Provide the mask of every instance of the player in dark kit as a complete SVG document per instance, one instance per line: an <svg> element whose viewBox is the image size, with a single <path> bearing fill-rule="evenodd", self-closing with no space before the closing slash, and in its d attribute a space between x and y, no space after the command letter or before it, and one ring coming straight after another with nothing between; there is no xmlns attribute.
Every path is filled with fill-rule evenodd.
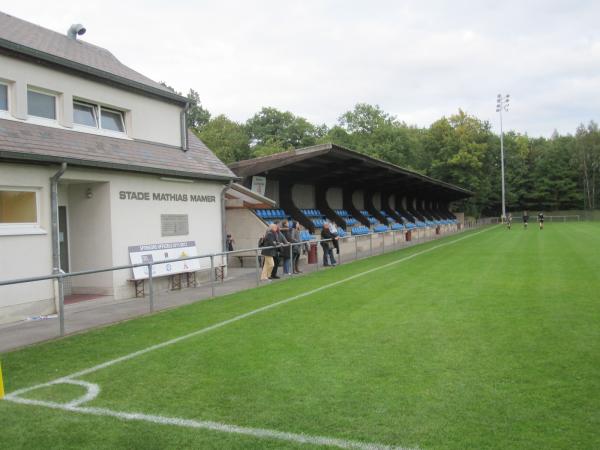
<svg viewBox="0 0 600 450"><path fill-rule="evenodd" d="M527 229L528 225L529 216L527 211L524 211L523 214L523 224L525 229Z"/></svg>
<svg viewBox="0 0 600 450"><path fill-rule="evenodd" d="M538 217L539 227L541 231L544 227L544 216L543 212L539 212Z"/></svg>
<svg viewBox="0 0 600 450"><path fill-rule="evenodd" d="M506 225L508 230L510 230L512 225L512 215L510 212L506 217Z"/></svg>

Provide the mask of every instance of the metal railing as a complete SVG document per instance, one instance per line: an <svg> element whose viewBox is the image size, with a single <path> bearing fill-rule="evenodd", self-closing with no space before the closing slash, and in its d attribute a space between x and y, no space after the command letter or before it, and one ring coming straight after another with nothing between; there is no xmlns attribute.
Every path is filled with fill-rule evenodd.
<svg viewBox="0 0 600 450"><path fill-rule="evenodd" d="M320 270L319 248L326 242L330 243L333 239L314 239L297 243L281 244L270 247L259 247L199 255L153 262L121 265L95 269L76 271L66 273L62 272L48 275L5 280L0 280L0 286L16 285L50 280L56 283L55 288L57 295L59 331L60 336L65 335L65 299L63 285L67 279L75 277L124 270L130 270L140 267L146 267L149 275L144 279L148 284L148 307L147 312L155 312L155 277L153 273L154 266L176 262L194 260L210 260L210 269L208 281L210 288L210 297L215 297L217 260L222 263L218 266L223 268L228 266L229 257L234 256L253 257L255 268L255 285L259 286L261 282L261 271L262 251L266 249L274 249L280 252L288 252L290 262L293 268L294 248L299 246L299 253L307 243L311 252L311 247L316 246L313 257L317 258L313 263L315 272ZM344 259L355 260L400 249L407 246L425 242L435 239L493 223L493 221L481 220L458 225L451 225L443 226L445 233L438 234L436 227L414 228L410 231L410 239L407 239L407 230L391 230L377 233L373 232L362 235L349 235L338 238L339 242L346 244L354 240L354 251L349 251L346 247L344 254ZM365 240L369 241L367 253L358 248L364 246ZM374 238L380 238L379 248L374 247ZM342 263L342 252L340 251L338 257Z"/></svg>
<svg viewBox="0 0 600 450"><path fill-rule="evenodd" d="M545 215L543 219L547 222L560 222L579 221L581 220L580 215ZM512 218L512 221L522 223L523 221L522 216L517 216ZM529 222L533 223L537 223L538 221L537 215L529 217Z"/></svg>

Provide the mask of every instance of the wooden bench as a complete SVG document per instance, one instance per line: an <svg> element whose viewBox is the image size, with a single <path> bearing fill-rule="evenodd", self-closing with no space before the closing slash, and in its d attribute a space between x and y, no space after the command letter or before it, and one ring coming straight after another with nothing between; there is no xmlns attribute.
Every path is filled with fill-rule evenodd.
<svg viewBox="0 0 600 450"><path fill-rule="evenodd" d="M167 276L169 277L169 282L170 290L181 290L182 286L182 279L184 279L187 287L197 287L196 271L190 271L188 272L180 272L172 274L152 277L153 279L160 278ZM128 281L133 283L135 291L135 296L136 298L145 296L145 282L148 278L142 279L128 279Z"/></svg>

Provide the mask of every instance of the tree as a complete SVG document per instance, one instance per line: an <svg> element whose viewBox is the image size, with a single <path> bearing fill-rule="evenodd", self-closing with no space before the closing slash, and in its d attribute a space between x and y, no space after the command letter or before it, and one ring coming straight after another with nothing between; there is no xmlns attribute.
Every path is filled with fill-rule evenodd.
<svg viewBox="0 0 600 450"><path fill-rule="evenodd" d="M187 126L195 130L199 131L209 122L211 115L209 111L203 108L200 99L198 92L192 89L191 88L187 96L189 103L187 114Z"/></svg>
<svg viewBox="0 0 600 450"><path fill-rule="evenodd" d="M315 126L302 117L296 116L288 111L284 112L272 107L264 107L246 122L246 129L252 141L252 145L259 148L267 146L272 147L274 143L281 146L280 151L315 145L320 137L326 132L326 125Z"/></svg>
<svg viewBox="0 0 600 450"><path fill-rule="evenodd" d="M220 115L207 122L197 134L202 141L225 163L229 163L245 159L251 158L251 150L249 144L249 137L245 130L244 126L229 119L225 115Z"/></svg>
<svg viewBox="0 0 600 450"><path fill-rule="evenodd" d="M576 157L578 162L581 180L584 200L584 208L589 209L595 209L600 203L598 198L600 193L600 131L597 124L591 121L586 128L582 123L576 131L575 138Z"/></svg>

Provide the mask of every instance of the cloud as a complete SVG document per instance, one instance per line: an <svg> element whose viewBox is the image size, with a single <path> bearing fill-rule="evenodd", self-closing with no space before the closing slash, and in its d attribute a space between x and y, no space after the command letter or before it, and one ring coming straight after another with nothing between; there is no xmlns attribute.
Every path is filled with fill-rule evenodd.
<svg viewBox="0 0 600 450"><path fill-rule="evenodd" d="M506 128L535 135L550 135L554 129L571 133L581 121L600 120L597 106L600 100L600 38L595 21L600 15L600 4L592 1L499 2L435 1L304 1L300 2L262 1L129 1L82 2L55 0L51 9L39 0L4 5L6 12L61 32L74 22L83 22L89 30L84 39L107 48L128 65L154 79L164 80L184 92L192 87L200 93L203 102L212 112L243 121L263 106L274 106L306 117L313 122L333 124L340 114L358 102L376 103L405 122L426 125L461 108L495 124L495 95L510 92L513 102L505 120Z"/></svg>

